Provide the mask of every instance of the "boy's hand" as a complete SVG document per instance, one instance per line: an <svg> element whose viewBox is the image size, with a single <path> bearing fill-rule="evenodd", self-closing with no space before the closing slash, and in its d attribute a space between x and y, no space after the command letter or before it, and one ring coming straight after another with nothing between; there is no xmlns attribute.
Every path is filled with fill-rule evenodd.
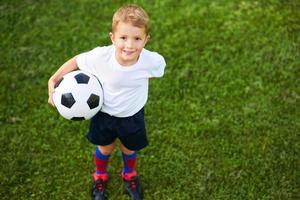
<svg viewBox="0 0 300 200"><path fill-rule="evenodd" d="M55 107L55 105L53 101L53 96L54 90L55 86L54 88L55 84L53 80L52 82L51 78L48 82L48 103L53 106Z"/></svg>
<svg viewBox="0 0 300 200"><path fill-rule="evenodd" d="M75 56L62 65L51 77L48 82L48 103L53 106L55 107L55 105L53 101L53 95L55 88L56 83L57 83L64 77L62 76L72 71L77 70L79 69L77 65L76 58L76 56Z"/></svg>

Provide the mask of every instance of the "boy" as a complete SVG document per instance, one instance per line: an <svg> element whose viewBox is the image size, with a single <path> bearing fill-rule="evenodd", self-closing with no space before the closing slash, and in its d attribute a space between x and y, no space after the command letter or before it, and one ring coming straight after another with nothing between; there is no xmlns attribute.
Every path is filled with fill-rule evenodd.
<svg viewBox="0 0 300 200"><path fill-rule="evenodd" d="M108 174L107 169L109 157L113 150L116 138L120 140L120 149L122 153L123 162L124 166L121 175L125 185L126 192L135 200L143 198L142 188L136 171L137 151L148 145L145 127L144 118L144 105L146 104L148 93L148 82L149 78L163 76L164 70L166 64L164 58L156 52L147 51L144 47L150 38L148 25L149 18L146 12L140 7L136 5L127 5L118 9L113 16L111 37L112 45L108 46L98 47L88 52L86 52L72 58L60 67L48 81L49 103L54 106L52 98L52 94L54 90L54 86L62 77L66 73L79 69L87 71L95 75L100 81L103 87L104 95L104 102L100 112L99 112L92 118L87 137L90 142L96 145L94 158L96 170L93 176L94 180L92 191L92 198L98 200L107 199L107 188Z"/></svg>

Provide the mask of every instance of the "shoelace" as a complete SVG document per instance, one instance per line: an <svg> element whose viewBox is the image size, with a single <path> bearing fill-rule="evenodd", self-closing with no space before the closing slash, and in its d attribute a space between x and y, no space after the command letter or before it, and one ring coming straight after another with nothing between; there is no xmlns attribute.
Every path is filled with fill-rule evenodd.
<svg viewBox="0 0 300 200"><path fill-rule="evenodd" d="M130 180L130 184L131 188L136 189L137 185L136 180L132 179L134 180Z"/></svg>
<svg viewBox="0 0 300 200"><path fill-rule="evenodd" d="M95 187L98 189L96 190L102 191L103 189L103 182L100 180L96 182Z"/></svg>

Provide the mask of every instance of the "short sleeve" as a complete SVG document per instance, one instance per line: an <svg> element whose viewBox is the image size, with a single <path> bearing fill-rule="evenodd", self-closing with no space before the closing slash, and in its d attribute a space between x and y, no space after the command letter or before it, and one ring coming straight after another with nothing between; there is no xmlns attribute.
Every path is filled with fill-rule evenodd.
<svg viewBox="0 0 300 200"><path fill-rule="evenodd" d="M108 49L107 47L96 47L90 51L79 54L76 58L76 61L79 69L82 70L89 72L93 74L95 73L100 60L104 59Z"/></svg>
<svg viewBox="0 0 300 200"><path fill-rule="evenodd" d="M152 61L153 59L153 66L150 68L152 68L151 73L152 77L161 77L163 76L166 64L165 59L159 54L155 52L155 53L152 54L153 57Z"/></svg>

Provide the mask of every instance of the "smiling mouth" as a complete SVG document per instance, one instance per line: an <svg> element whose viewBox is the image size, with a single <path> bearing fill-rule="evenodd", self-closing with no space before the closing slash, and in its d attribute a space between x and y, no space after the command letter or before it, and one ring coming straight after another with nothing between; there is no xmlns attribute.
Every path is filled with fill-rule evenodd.
<svg viewBox="0 0 300 200"><path fill-rule="evenodd" d="M123 53L126 55L131 55L135 53L135 51L129 51L123 50Z"/></svg>

